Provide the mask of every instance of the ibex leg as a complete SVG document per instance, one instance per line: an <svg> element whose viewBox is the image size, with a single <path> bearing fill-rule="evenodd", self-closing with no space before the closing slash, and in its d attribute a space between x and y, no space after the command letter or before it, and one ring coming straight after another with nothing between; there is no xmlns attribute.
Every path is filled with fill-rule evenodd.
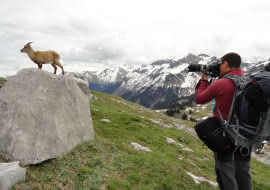
<svg viewBox="0 0 270 190"><path fill-rule="evenodd" d="M54 68L54 74L56 74L57 68L55 64L51 64Z"/></svg>

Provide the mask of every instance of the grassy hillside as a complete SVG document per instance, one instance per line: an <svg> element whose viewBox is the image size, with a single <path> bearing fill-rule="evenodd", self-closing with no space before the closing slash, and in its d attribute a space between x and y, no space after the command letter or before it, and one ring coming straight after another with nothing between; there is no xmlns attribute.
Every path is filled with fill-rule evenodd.
<svg viewBox="0 0 270 190"><path fill-rule="evenodd" d="M0 89L6 81L6 79L1 77L0 78Z"/></svg>
<svg viewBox="0 0 270 190"><path fill-rule="evenodd" d="M191 128L194 124L188 121L183 121L179 119L170 118L160 113L155 112L138 105L128 102L118 97L96 92L91 93L97 97L91 104L91 110L95 132L96 140L92 142L87 142L74 148L72 151L61 157L47 161L41 164L27 168L27 176L26 181L15 185L13 189L53 189L104 190L104 189L113 190L213 190L218 188L206 182L196 184L191 176L187 172L215 182L213 154L197 139L188 132L175 128L184 125ZM270 167L253 160L251 173L253 178L254 190L270 190ZM134 149L131 145L132 141L148 148L153 152L142 152ZM173 139L184 146L167 143L166 137ZM193 149L193 152L186 151L185 148ZM107 119L111 122L102 121L102 119Z"/></svg>

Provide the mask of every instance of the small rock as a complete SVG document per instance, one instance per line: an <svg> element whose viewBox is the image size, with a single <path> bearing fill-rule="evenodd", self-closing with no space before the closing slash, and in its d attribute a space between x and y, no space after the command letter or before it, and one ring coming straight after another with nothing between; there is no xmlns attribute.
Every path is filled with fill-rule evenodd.
<svg viewBox="0 0 270 190"><path fill-rule="evenodd" d="M219 185L217 183L206 179L207 178L196 176L189 172L185 172L190 176L191 176L195 183L198 184L199 184L204 181L208 183L213 186L217 187Z"/></svg>
<svg viewBox="0 0 270 190"><path fill-rule="evenodd" d="M176 144L182 148L184 148L184 145L183 145L179 143Z"/></svg>
<svg viewBox="0 0 270 190"><path fill-rule="evenodd" d="M170 144L176 144L177 143L174 139L167 137L166 136L167 143Z"/></svg>
<svg viewBox="0 0 270 190"><path fill-rule="evenodd" d="M140 144L133 142L130 144L137 150L145 152L153 152L147 147L141 146Z"/></svg>
<svg viewBox="0 0 270 190"><path fill-rule="evenodd" d="M126 105L128 104L119 100L117 100L113 98L110 99L118 103L125 105Z"/></svg>
<svg viewBox="0 0 270 190"><path fill-rule="evenodd" d="M183 130L191 134L193 137L198 138L198 137L194 129L186 126L184 125L179 124L181 125L177 124L179 123L174 123L176 127L176 129L181 130Z"/></svg>
<svg viewBox="0 0 270 190"><path fill-rule="evenodd" d="M184 125L179 124L181 125L177 124L176 125L176 129L184 130L189 127L186 126Z"/></svg>
<svg viewBox="0 0 270 190"><path fill-rule="evenodd" d="M190 152L195 152L191 149L186 147L181 150L185 151Z"/></svg>
<svg viewBox="0 0 270 190"><path fill-rule="evenodd" d="M101 121L109 123L112 122L108 119L101 119Z"/></svg>
<svg viewBox="0 0 270 190"><path fill-rule="evenodd" d="M197 158L198 160L203 161L208 161L210 160L206 157L202 158Z"/></svg>
<svg viewBox="0 0 270 190"><path fill-rule="evenodd" d="M206 117L202 117L201 120L204 120L208 118L208 116L204 116Z"/></svg>
<svg viewBox="0 0 270 190"><path fill-rule="evenodd" d="M92 102L95 100L97 100L99 99L95 96L89 93L89 101Z"/></svg>
<svg viewBox="0 0 270 190"><path fill-rule="evenodd" d="M181 156L178 157L179 160L183 160L184 158Z"/></svg>
<svg viewBox="0 0 270 190"><path fill-rule="evenodd" d="M164 128L173 128L173 126L169 124L165 124L161 126Z"/></svg>
<svg viewBox="0 0 270 190"><path fill-rule="evenodd" d="M0 163L0 189L2 190L6 190L10 189L13 185L20 181L23 181L25 178L26 173L26 169L19 166L19 162L17 161L18 162L4 163Z"/></svg>
<svg viewBox="0 0 270 190"><path fill-rule="evenodd" d="M166 136L167 143L170 144L174 144L180 146L182 148L185 146L181 144L176 142L174 139L167 137Z"/></svg>
<svg viewBox="0 0 270 190"><path fill-rule="evenodd" d="M197 165L195 163L190 160L189 159L189 163L192 165L197 167Z"/></svg>
<svg viewBox="0 0 270 190"><path fill-rule="evenodd" d="M151 119L152 122L158 124L162 123L159 121L157 121L153 119Z"/></svg>

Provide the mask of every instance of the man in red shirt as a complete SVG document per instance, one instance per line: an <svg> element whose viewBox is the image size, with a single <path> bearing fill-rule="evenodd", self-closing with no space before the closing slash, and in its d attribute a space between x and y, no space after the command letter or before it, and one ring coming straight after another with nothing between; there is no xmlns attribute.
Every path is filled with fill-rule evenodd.
<svg viewBox="0 0 270 190"><path fill-rule="evenodd" d="M208 76L205 74L203 74L196 87L196 104L204 104L209 102L215 98L214 116L220 120L218 110L219 109L224 120L227 120L232 101L236 88L232 80L227 78L222 78L225 74L241 76L244 74L240 67L241 63L241 58L238 54L234 53L229 53L224 55L221 59L220 72L220 78L211 84L208 81ZM215 157L215 168L217 177L217 181L221 190L251 190L250 163L250 155L246 156L242 156L238 150L234 153L214 153Z"/></svg>

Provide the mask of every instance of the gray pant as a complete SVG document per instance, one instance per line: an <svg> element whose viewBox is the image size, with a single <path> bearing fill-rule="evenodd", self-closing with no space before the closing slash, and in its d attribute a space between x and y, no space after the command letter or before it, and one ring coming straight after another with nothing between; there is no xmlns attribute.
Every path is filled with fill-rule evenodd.
<svg viewBox="0 0 270 190"><path fill-rule="evenodd" d="M220 190L252 190L251 185L250 166L250 162L249 160L245 161L237 160L233 159L224 161L223 159L222 161L217 157L219 157L217 153L215 153L215 166L217 178L217 181L219 185Z"/></svg>

